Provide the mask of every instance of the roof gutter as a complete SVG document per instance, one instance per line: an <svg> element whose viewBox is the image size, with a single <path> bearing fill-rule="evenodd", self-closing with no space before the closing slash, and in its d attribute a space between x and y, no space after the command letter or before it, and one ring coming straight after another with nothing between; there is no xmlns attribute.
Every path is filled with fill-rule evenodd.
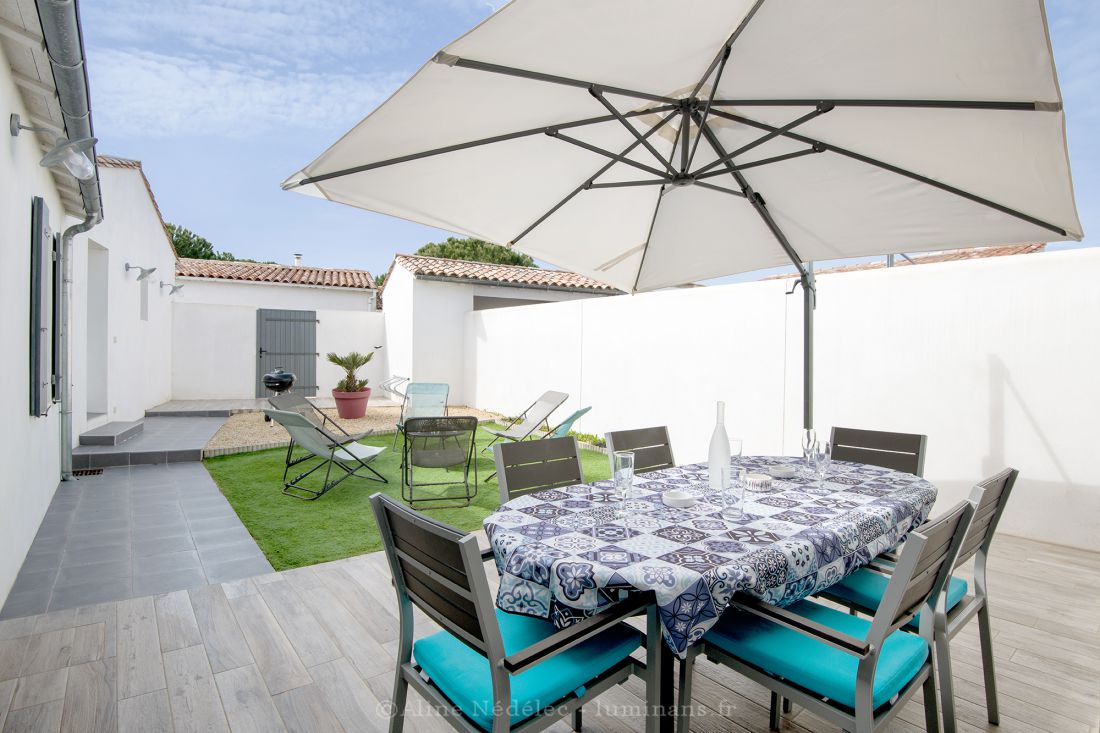
<svg viewBox="0 0 1100 733"><path fill-rule="evenodd" d="M545 291L552 292L562 292L593 295L602 295L607 296L623 294L620 290L600 290L577 287L520 283L498 280L493 280L414 274L414 278L420 280L465 284L470 284Z"/></svg>
<svg viewBox="0 0 1100 733"><path fill-rule="evenodd" d="M71 139L94 137L91 117L90 96L77 0L37 0L39 19L48 56L50 60L66 134ZM103 219L98 163L93 149L92 160L97 174L89 181L78 181L86 215L83 221L67 228L62 234L61 255L62 286L59 300L61 357L59 361L60 403L60 451L62 480L71 480L73 438L71 380L71 335L70 330L73 271L72 243L75 236L91 229Z"/></svg>

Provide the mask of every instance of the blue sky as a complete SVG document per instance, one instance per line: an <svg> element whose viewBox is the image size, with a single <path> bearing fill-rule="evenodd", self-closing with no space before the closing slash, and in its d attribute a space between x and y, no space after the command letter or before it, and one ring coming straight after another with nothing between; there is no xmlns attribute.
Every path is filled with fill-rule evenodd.
<svg viewBox="0 0 1100 733"><path fill-rule="evenodd" d="M493 5L483 0L143 0L95 0L81 5L89 66L95 127L101 153L141 159L166 219L204 235L220 249L256 259L289 262L293 252L304 253L306 265L361 267L376 273L384 273L395 252L412 252L423 243L447 237L445 232L352 208L282 191L278 183L313 158L382 101L438 49L491 13ZM1077 201L1088 244L1100 244L1100 119L1100 3L1095 0L1050 0L1047 10L1066 110Z"/></svg>

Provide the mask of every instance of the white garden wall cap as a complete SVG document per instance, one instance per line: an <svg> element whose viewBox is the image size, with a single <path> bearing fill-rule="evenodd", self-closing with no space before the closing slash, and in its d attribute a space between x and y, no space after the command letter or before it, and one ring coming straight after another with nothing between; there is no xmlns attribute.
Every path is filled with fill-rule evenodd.
<svg viewBox="0 0 1100 733"><path fill-rule="evenodd" d="M453 279L459 281L487 282L528 287L545 287L551 289L582 289L612 293L621 292L611 285L575 272L522 266L485 263L414 255L395 255L394 265L399 265L415 276Z"/></svg>
<svg viewBox="0 0 1100 733"><path fill-rule="evenodd" d="M979 247L949 250L911 258L912 262L899 257L895 262L896 267L962 261L1037 253L1045 252L1045 243L1034 243L1032 244ZM886 268L885 260L838 266L814 271L815 275L872 270ZM783 279L799 277L797 273L792 272L769 276L763 279Z"/></svg>
<svg viewBox="0 0 1100 733"><path fill-rule="evenodd" d="M324 268L250 262L178 258L175 274L180 277L188 277L281 284L333 287L367 290L375 290L372 274L367 271L342 268Z"/></svg>

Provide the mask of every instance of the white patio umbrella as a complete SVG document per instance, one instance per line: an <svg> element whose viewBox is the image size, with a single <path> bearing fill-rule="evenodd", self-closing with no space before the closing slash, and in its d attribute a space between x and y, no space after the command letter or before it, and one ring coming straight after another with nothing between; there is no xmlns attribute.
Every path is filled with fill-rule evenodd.
<svg viewBox="0 0 1100 733"><path fill-rule="evenodd" d="M971 246L1080 239L1064 133L1064 115L1041 0L678 0L515 0L438 53L399 90L309 165L285 181L282 187L511 246L543 260L636 292L786 264L797 267L805 296L805 425L812 426L812 261Z"/></svg>

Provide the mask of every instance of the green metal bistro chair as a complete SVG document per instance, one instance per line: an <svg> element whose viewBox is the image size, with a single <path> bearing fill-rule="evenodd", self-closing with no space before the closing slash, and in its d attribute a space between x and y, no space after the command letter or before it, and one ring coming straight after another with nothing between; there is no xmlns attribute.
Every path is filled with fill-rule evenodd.
<svg viewBox="0 0 1100 733"><path fill-rule="evenodd" d="M968 596L969 586L965 579L954 576L950 578L945 595L945 606L938 610L934 627L945 733L952 733L956 730L949 642L976 616L978 620L988 719L994 726L999 722L991 628L988 606L988 586L986 572L990 545L1018 474L1017 470L1008 468L976 485L983 492L972 524L955 563L956 569L974 557L974 594ZM841 581L821 594L825 598L866 614L873 615L881 604L892 575L896 570L896 557L888 555ZM918 627L919 619L915 618L908 624L911 629Z"/></svg>
<svg viewBox="0 0 1100 733"><path fill-rule="evenodd" d="M478 425L477 418L472 416L451 416L447 417L415 417L407 419L404 426L405 439L402 460L402 498L411 505L426 502L445 502L447 507L456 501L465 507L477 495L477 469L474 453L475 438ZM428 470L449 469L461 466L462 472L461 480L417 480L417 469ZM416 489L459 485L463 487L463 494L434 494L416 496ZM473 482L470 481L471 466L473 470ZM438 479L440 474L436 472L433 476Z"/></svg>
<svg viewBox="0 0 1100 733"><path fill-rule="evenodd" d="M483 563L491 551L479 552L475 537L435 521L378 492L371 499L398 597L400 632L389 732L402 733L408 687L412 687L456 729L465 733L521 731L535 733L572 714L574 730L580 730L582 705L636 674L646 681L648 710L657 710L657 674L662 645L652 594L640 594L610 607L600 614L559 631L550 621L496 610ZM643 644L643 634L622 621L639 612L648 612L647 663L630 656ZM413 605L444 629L414 642ZM656 715L647 719L647 732L656 733Z"/></svg>
<svg viewBox="0 0 1100 733"><path fill-rule="evenodd" d="M287 450L283 481L283 493L298 499L315 500L351 476L388 483L387 479L369 465L384 449L353 442L341 443L329 433L298 413L273 409L263 411L266 415L284 427L292 438ZM323 485L319 490L302 485L302 481L321 468L326 468ZM301 464L314 458L321 459L316 465L288 481L287 477L291 467ZM344 472L333 481L330 474L334 466ZM295 458L294 451L297 446L306 451L306 455ZM360 473L363 469L374 476Z"/></svg>
<svg viewBox="0 0 1100 733"><path fill-rule="evenodd" d="M514 498L531 492L585 483L576 439L570 436L517 443L502 443L494 446L494 457L501 501L502 504Z"/></svg>
<svg viewBox="0 0 1100 733"><path fill-rule="evenodd" d="M831 430L832 459L843 460L873 465L923 476L925 458L928 437L924 435L835 427Z"/></svg>
<svg viewBox="0 0 1100 733"><path fill-rule="evenodd" d="M609 458L612 462L615 451L633 451L635 461L634 468L635 474L675 467L675 463L667 426L654 427L608 432L605 436Z"/></svg>
<svg viewBox="0 0 1100 733"><path fill-rule="evenodd" d="M910 698L922 687L928 732L939 733L933 649L934 614L982 493L977 488L969 501L961 502L941 518L926 523L911 533L875 616L870 621L805 599L784 609L737 596L715 626L690 648L681 668L679 731L687 733L690 725L691 678L694 659L700 653L747 676L772 691L771 729L779 730L779 699L789 699L848 732L872 733L892 720ZM904 628L920 613L919 633L911 633Z"/></svg>

